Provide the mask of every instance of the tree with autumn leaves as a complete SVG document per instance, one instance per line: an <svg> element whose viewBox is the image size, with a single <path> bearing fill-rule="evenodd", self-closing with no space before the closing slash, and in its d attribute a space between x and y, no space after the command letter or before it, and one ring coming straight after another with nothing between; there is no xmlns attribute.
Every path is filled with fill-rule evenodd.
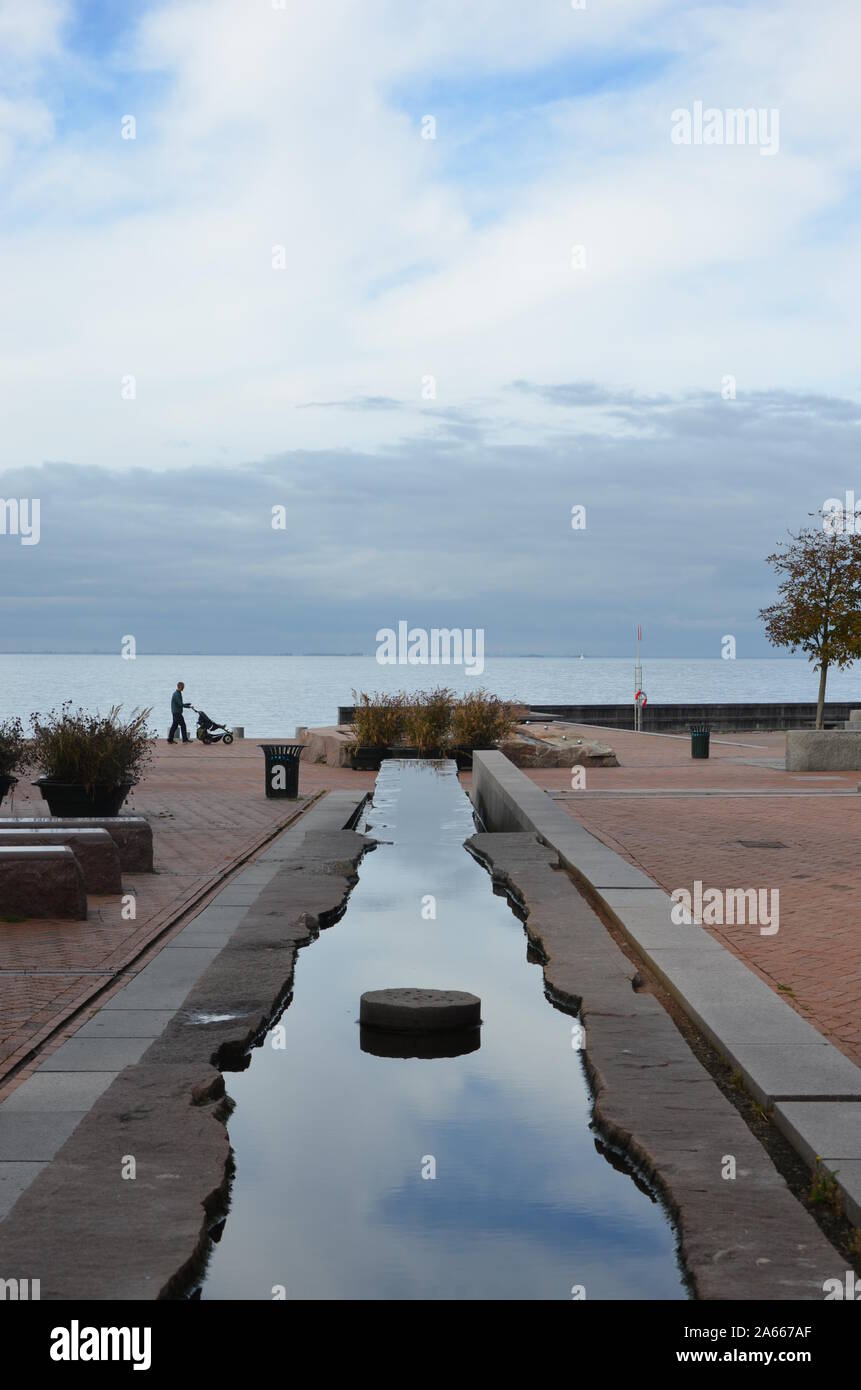
<svg viewBox="0 0 861 1390"><path fill-rule="evenodd" d="M820 674L815 728L822 729L827 675L831 667L842 669L861 657L861 533L856 533L855 518L851 518L846 527L834 525L829 515L821 526L810 526L789 537L767 561L781 578L778 587L779 601L760 611L770 644L806 652Z"/></svg>

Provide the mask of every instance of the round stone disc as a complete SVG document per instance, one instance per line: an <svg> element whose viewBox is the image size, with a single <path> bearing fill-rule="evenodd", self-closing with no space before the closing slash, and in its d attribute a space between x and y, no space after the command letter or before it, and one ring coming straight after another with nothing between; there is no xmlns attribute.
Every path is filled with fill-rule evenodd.
<svg viewBox="0 0 861 1390"><path fill-rule="evenodd" d="M363 1026L386 1029L397 1032L429 1032L474 1027L480 1024L481 1001L479 997L465 991L411 988L392 988L362 993L360 1004L360 1022Z"/></svg>

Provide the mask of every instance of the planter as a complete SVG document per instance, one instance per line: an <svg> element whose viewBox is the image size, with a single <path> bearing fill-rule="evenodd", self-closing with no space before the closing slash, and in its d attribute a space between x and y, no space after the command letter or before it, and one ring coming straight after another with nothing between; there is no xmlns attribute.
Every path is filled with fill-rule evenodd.
<svg viewBox="0 0 861 1390"><path fill-rule="evenodd" d="M473 766L473 754L477 751L494 751L498 745L490 744L483 745L477 744L471 747L461 746L453 747L448 754L456 760L458 771L471 770Z"/></svg>
<svg viewBox="0 0 861 1390"><path fill-rule="evenodd" d="M457 747L450 750L450 755L456 762L458 771L468 771L472 769L473 763L473 750L462 747Z"/></svg>
<svg viewBox="0 0 861 1390"><path fill-rule="evenodd" d="M0 775L0 804L7 794L17 785L18 779L10 774Z"/></svg>
<svg viewBox="0 0 861 1390"><path fill-rule="evenodd" d="M364 770L379 771L382 760L393 758L405 758L410 759L446 757L447 753L436 750L426 750L422 752L414 747L390 746L359 746L350 751L350 765L353 770Z"/></svg>
<svg viewBox="0 0 861 1390"><path fill-rule="evenodd" d="M387 756L388 752L387 748L376 746L359 746L352 749L350 753L350 765L353 770L372 771L379 771L382 759Z"/></svg>
<svg viewBox="0 0 861 1390"><path fill-rule="evenodd" d="M48 803L51 815L58 817L112 817L118 814L134 783L127 782L112 786L98 786L88 789L84 785L58 782L46 777L40 777L32 785L38 787L43 797Z"/></svg>

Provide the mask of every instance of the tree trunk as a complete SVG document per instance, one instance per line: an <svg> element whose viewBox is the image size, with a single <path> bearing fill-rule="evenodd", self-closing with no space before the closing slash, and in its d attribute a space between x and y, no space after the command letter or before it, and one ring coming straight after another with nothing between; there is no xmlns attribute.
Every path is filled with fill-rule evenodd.
<svg viewBox="0 0 861 1390"><path fill-rule="evenodd" d="M828 665L824 661L820 669L820 676L815 729L823 729L824 711L824 706Z"/></svg>

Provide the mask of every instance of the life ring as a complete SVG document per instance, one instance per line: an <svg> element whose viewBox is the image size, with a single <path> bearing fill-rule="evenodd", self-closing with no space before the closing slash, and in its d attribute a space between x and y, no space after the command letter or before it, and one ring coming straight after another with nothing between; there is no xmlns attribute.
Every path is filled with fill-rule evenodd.
<svg viewBox="0 0 861 1390"><path fill-rule="evenodd" d="M642 709L647 705L647 696L643 690L638 690L635 694L635 703L638 704Z"/></svg>

